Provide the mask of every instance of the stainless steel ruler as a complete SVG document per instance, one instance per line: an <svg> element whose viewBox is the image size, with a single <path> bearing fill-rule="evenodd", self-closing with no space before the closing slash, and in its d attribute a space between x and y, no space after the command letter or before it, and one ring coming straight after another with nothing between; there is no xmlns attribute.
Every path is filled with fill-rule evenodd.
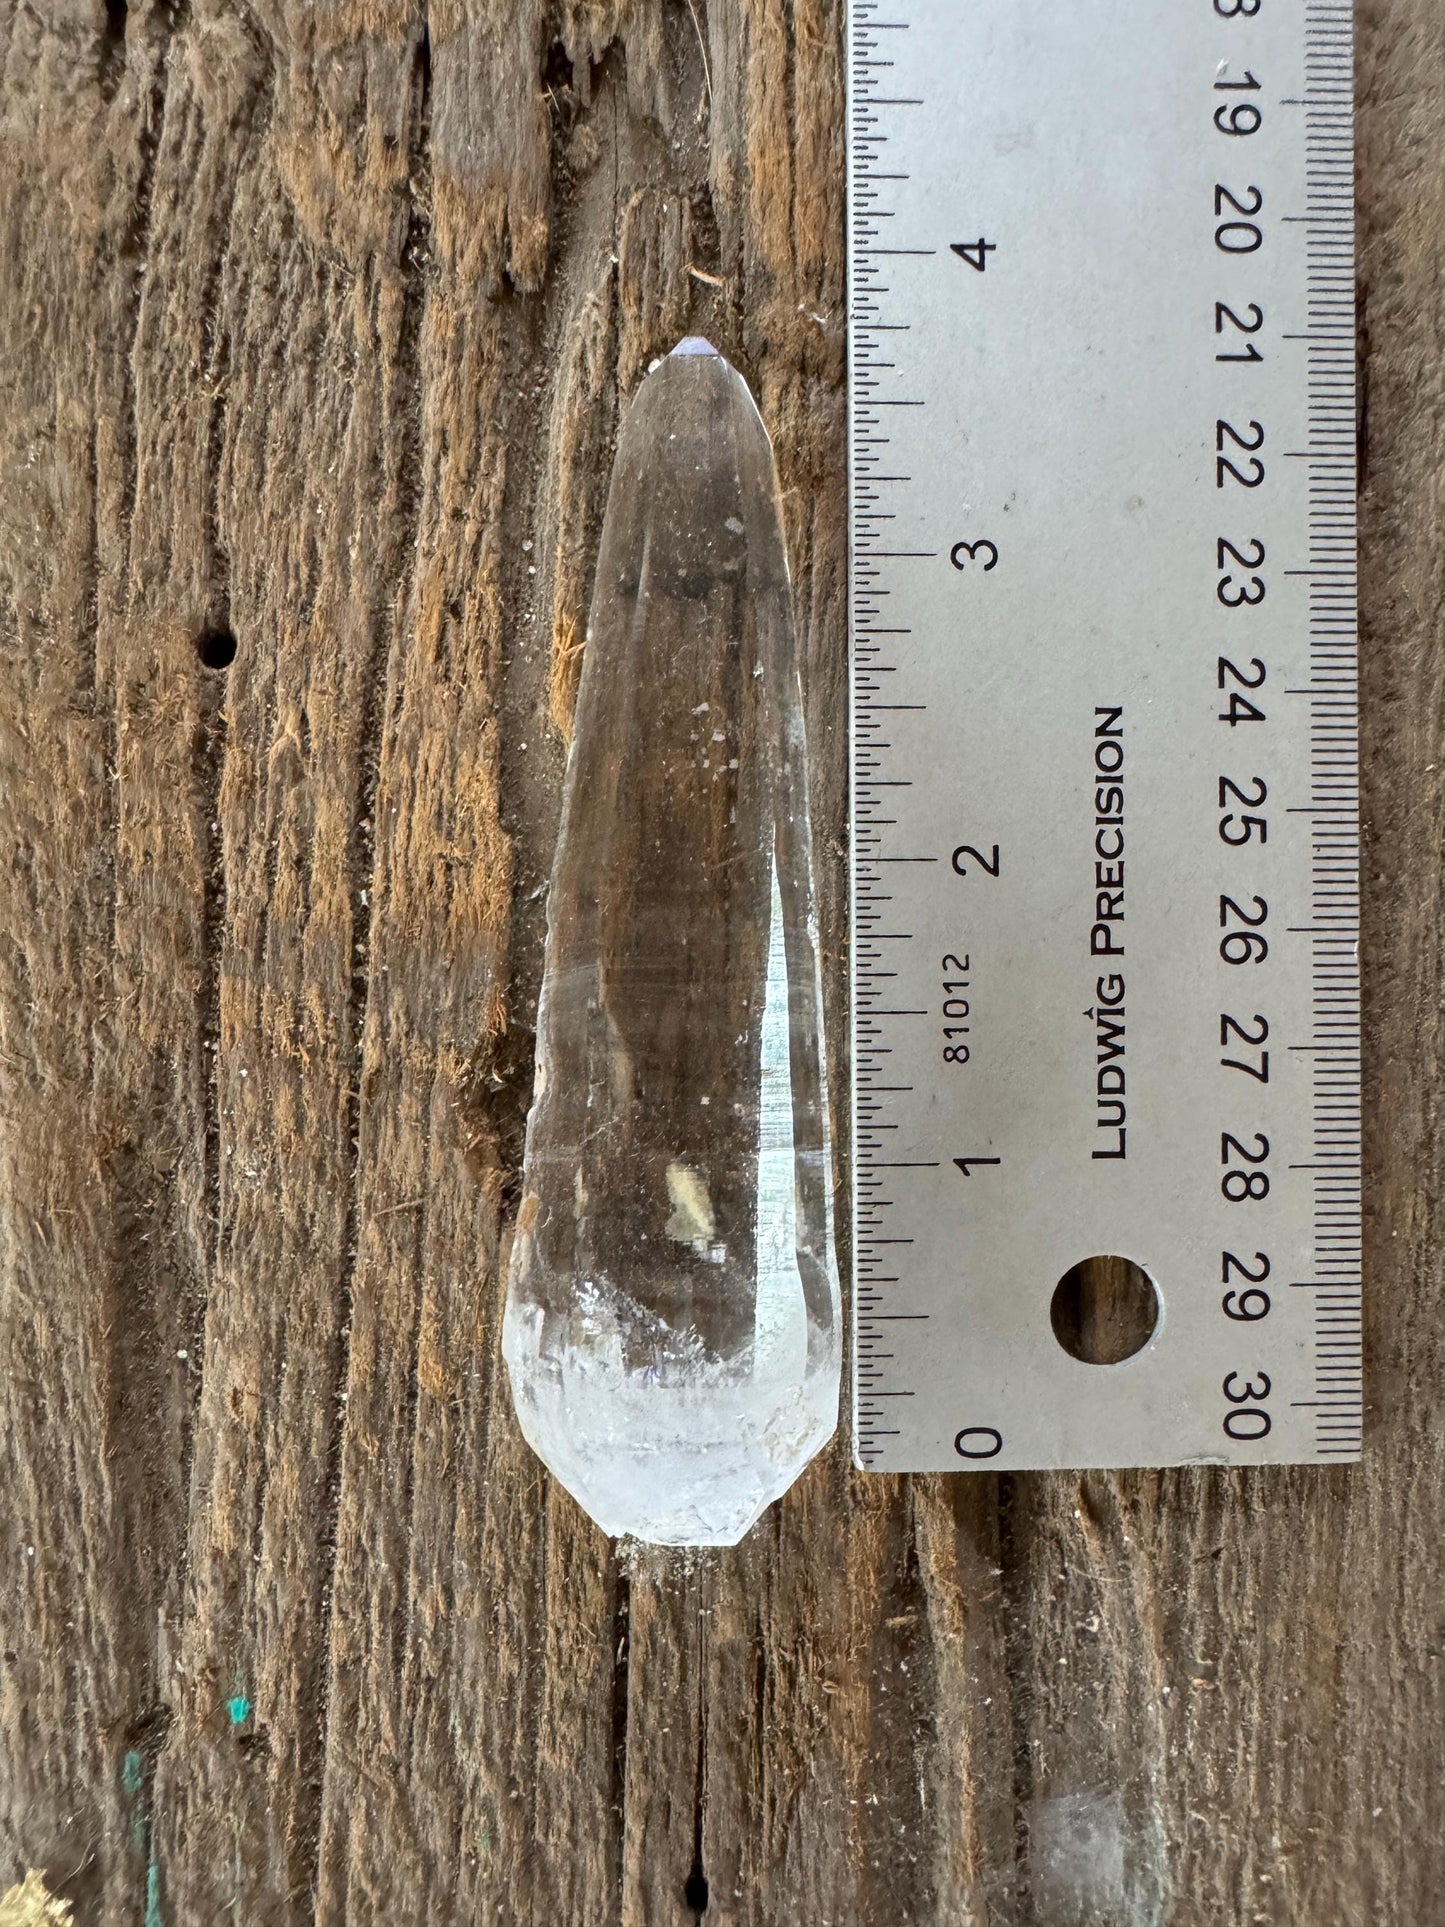
<svg viewBox="0 0 1445 1927"><path fill-rule="evenodd" d="M855 1456L882 1471L1349 1459L1361 1434L1352 20L1348 0L853 0L850 27ZM1102 1256L1124 1259L1143 1313L1124 1340L1103 1344L1075 1267Z"/></svg>

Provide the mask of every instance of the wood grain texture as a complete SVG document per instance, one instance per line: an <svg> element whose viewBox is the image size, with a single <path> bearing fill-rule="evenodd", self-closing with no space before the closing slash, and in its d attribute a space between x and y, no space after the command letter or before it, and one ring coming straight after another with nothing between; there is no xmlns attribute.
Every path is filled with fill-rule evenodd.
<svg viewBox="0 0 1445 1927"><path fill-rule="evenodd" d="M707 332L752 381L779 452L807 687L836 1091L843 1081L846 561L841 10L836 0L31 0L0 3L0 1440L0 1892L35 1866L83 1923L687 1923L706 1878L707 1921L765 1927L1425 1926L1445 1918L1440 1257L1445 664L1445 18L1434 0L1360 0L1369 1336L1369 1457L1360 1469L864 1481L838 1445L734 1553L618 1556L520 1444L498 1359L499 1317L564 744L618 411L649 361L685 331ZM234 633L231 668L204 668L198 638Z"/></svg>

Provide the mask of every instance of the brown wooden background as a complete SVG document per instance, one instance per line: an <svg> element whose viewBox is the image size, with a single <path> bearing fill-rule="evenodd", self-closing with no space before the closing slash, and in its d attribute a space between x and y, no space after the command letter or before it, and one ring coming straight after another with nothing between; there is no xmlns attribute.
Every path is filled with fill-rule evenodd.
<svg viewBox="0 0 1445 1927"><path fill-rule="evenodd" d="M842 45L839 0L2 0L0 116L0 1892L30 1864L91 1923L688 1923L706 1875L709 1921L775 1926L1445 1923L1440 1248L1445 652L1445 11L1436 0L1360 0L1370 1456L1361 1470L862 1480L839 1445L734 1554L620 1560L520 1445L498 1363L499 1261L530 1078L530 1024L567 713L619 400L683 330L707 331L753 381L780 453L807 673L835 1046L842 1035L845 593ZM237 640L229 670L203 666L218 631Z"/></svg>

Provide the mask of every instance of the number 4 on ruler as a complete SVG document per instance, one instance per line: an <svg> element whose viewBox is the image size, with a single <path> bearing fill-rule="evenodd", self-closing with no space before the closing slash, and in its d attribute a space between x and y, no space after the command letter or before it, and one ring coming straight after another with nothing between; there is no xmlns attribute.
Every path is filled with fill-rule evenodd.
<svg viewBox="0 0 1445 1927"><path fill-rule="evenodd" d="M982 237L975 243L950 243L951 251L981 273L986 271L988 254L997 251L996 244L989 243Z"/></svg>

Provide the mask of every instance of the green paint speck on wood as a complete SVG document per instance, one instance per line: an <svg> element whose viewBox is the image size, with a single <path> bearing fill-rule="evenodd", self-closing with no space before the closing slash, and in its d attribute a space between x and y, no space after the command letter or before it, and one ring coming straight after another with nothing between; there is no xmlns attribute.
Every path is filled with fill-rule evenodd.
<svg viewBox="0 0 1445 1927"><path fill-rule="evenodd" d="M147 1868L146 1901L144 1920L144 1927L163 1927L163 1918L160 1905L160 1878L158 1862L152 1860Z"/></svg>
<svg viewBox="0 0 1445 1927"><path fill-rule="evenodd" d="M228 1703L228 1711L233 1727L239 1727L248 1719L251 1709L250 1701L244 1694L236 1694Z"/></svg>

